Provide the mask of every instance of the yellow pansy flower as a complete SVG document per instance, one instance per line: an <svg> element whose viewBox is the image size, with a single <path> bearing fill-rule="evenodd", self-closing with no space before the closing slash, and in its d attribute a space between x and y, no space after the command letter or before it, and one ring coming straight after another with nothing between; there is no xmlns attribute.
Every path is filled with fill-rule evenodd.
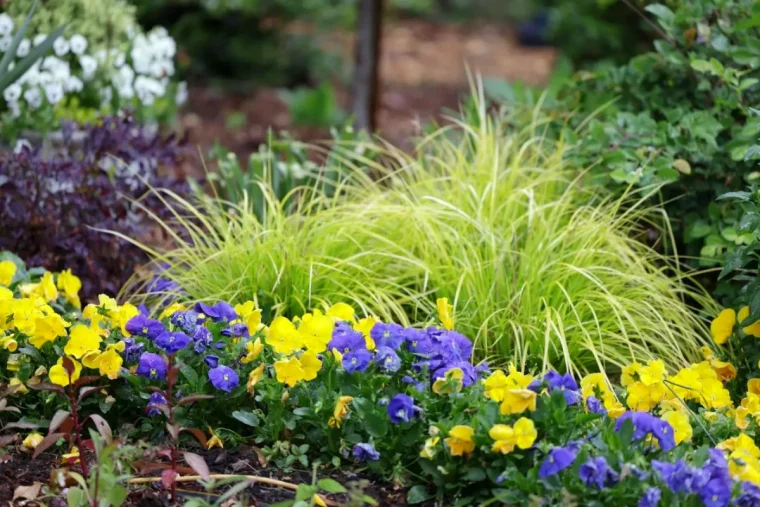
<svg viewBox="0 0 760 507"><path fill-rule="evenodd" d="M514 450L515 444L515 437L513 428L511 426L503 424L495 424L489 431L489 437L495 441L492 445L492 452L496 453L509 454Z"/></svg>
<svg viewBox="0 0 760 507"><path fill-rule="evenodd" d="M246 391L253 394L255 387L260 380L263 374L266 365L262 362L259 366L250 372L247 383Z"/></svg>
<svg viewBox="0 0 760 507"><path fill-rule="evenodd" d="M211 436L207 441L206 448L211 449L215 447L223 448L223 441L214 431L209 425L208 429Z"/></svg>
<svg viewBox="0 0 760 507"><path fill-rule="evenodd" d="M106 376L110 379L113 380L117 378L120 370L123 363L123 359L120 354L116 351L114 347L109 346L107 350L101 354L98 366L101 376Z"/></svg>
<svg viewBox="0 0 760 507"><path fill-rule="evenodd" d="M70 380L68 373L63 365L63 358L59 358L57 363L49 369L49 380L54 384L64 387L69 385L69 379L71 382L75 382L80 378L82 366L76 359L70 358L74 366L74 372L72 372Z"/></svg>
<svg viewBox="0 0 760 507"><path fill-rule="evenodd" d="M662 383L667 373L663 360L651 360L646 366L640 368L638 373L640 382L646 386L651 386L654 384Z"/></svg>
<svg viewBox="0 0 760 507"><path fill-rule="evenodd" d="M83 366L92 369L99 369L99 363L101 358L101 354L100 350L92 350L85 353L82 357L82 362Z"/></svg>
<svg viewBox="0 0 760 507"><path fill-rule="evenodd" d="M464 373L461 368L451 368L444 373L444 377L436 379L432 387L433 392L443 395L462 392Z"/></svg>
<svg viewBox="0 0 760 507"><path fill-rule="evenodd" d="M242 319L249 314L255 310L255 302L250 300L244 303L240 304L236 304L234 307L235 313Z"/></svg>
<svg viewBox="0 0 760 507"><path fill-rule="evenodd" d="M293 323L288 319L279 315L273 320L268 329L268 334L265 341L279 354L291 354L302 347L302 342L300 334Z"/></svg>
<svg viewBox="0 0 760 507"><path fill-rule="evenodd" d="M733 413L734 421L736 427L741 430L745 430L749 425L750 422L748 418L750 412L746 407L740 406L735 409Z"/></svg>
<svg viewBox="0 0 760 507"><path fill-rule="evenodd" d="M315 506L320 507L327 507L327 505L320 495L316 493L312 495L311 501Z"/></svg>
<svg viewBox="0 0 760 507"><path fill-rule="evenodd" d="M524 374L515 368L511 363L509 366L509 374L507 377L507 382L510 389L527 389L534 380L533 376Z"/></svg>
<svg viewBox="0 0 760 507"><path fill-rule="evenodd" d="M342 424L344 418L348 415L349 409L349 405L353 398L352 396L340 396L338 400L334 409L333 416L328 423L330 427L335 428L340 428Z"/></svg>
<svg viewBox="0 0 760 507"><path fill-rule="evenodd" d="M644 411L648 412L658 405L666 396L669 392L662 382L645 385L643 382L639 381L627 386L628 397L626 401L629 408L638 411Z"/></svg>
<svg viewBox="0 0 760 507"><path fill-rule="evenodd" d="M470 426L462 425L457 425L450 430L448 434L450 436L444 440L449 448L452 456L464 456L469 454L475 449L475 444L472 439L475 431Z"/></svg>
<svg viewBox="0 0 760 507"><path fill-rule="evenodd" d="M433 436L425 441L423 448L420 452L420 457L430 460L437 454L437 445L440 441L440 436Z"/></svg>
<svg viewBox="0 0 760 507"><path fill-rule="evenodd" d="M315 379L322 366L322 361L317 358L317 354L312 350L308 350L301 356L300 361L301 367L304 373L304 381L310 381Z"/></svg>
<svg viewBox="0 0 760 507"><path fill-rule="evenodd" d="M527 410L532 412L536 410L537 393L528 389L512 389L507 391L503 400L500 406L500 411L502 415L516 414L520 414Z"/></svg>
<svg viewBox="0 0 760 507"><path fill-rule="evenodd" d="M113 322L115 326L120 328L124 336L129 337L131 335L126 328L127 323L134 317L140 314L139 309L130 303L126 303L119 307L114 311L112 311L111 316Z"/></svg>
<svg viewBox="0 0 760 507"><path fill-rule="evenodd" d="M41 281L37 284L35 286L33 293L41 297L47 302L53 301L57 298L58 294L54 280L54 277L52 273L46 271L43 275Z"/></svg>
<svg viewBox="0 0 760 507"><path fill-rule="evenodd" d="M63 319L60 315L54 313L43 317L37 317L35 320L34 334L28 340L35 348L40 349L46 343L54 341L57 337L66 335L66 330L71 324Z"/></svg>
<svg viewBox="0 0 760 507"><path fill-rule="evenodd" d="M77 446L73 446L69 452L70 453L63 454L62 456L64 463L70 465L79 463L80 454Z"/></svg>
<svg viewBox="0 0 760 507"><path fill-rule="evenodd" d="M247 354L241 359L241 363L247 364L255 360L260 354L263 350L264 346L260 339L258 338L254 341L249 340L246 344L246 348Z"/></svg>
<svg viewBox="0 0 760 507"><path fill-rule="evenodd" d="M537 432L533 420L523 417L521 417L513 426L515 441L516 445L521 449L528 449L533 445L537 437Z"/></svg>
<svg viewBox="0 0 760 507"><path fill-rule="evenodd" d="M711 333L716 344L721 345L726 342L733 332L733 328L736 321L736 312L731 308L722 310L719 314L711 323Z"/></svg>
<svg viewBox="0 0 760 507"><path fill-rule="evenodd" d="M310 350L316 353L324 352L327 348L327 345L331 339L333 330L335 325L333 319L323 314L318 310L314 310L313 313L308 313L303 315L298 332L301 337L302 343Z"/></svg>
<svg viewBox="0 0 760 507"><path fill-rule="evenodd" d="M291 357L287 360L282 360L274 362L274 368L278 382L284 383L291 387L295 386L297 383L305 378L305 373L301 366L300 361L295 357Z"/></svg>
<svg viewBox="0 0 760 507"><path fill-rule="evenodd" d="M81 308L81 302L78 294L82 286L81 280L77 276L73 275L70 268L59 273L57 283L57 288L63 292L67 301L77 308Z"/></svg>
<svg viewBox="0 0 760 507"><path fill-rule="evenodd" d="M437 298L437 305L438 315L441 322L443 328L447 330L451 330L454 328L453 311L453 306L448 303L448 298Z"/></svg>
<svg viewBox="0 0 760 507"><path fill-rule="evenodd" d="M172 316L175 312L186 310L186 306L180 303L176 302L166 307L159 315L159 320Z"/></svg>
<svg viewBox="0 0 760 507"><path fill-rule="evenodd" d="M355 321L355 313L354 308L349 305L345 303L340 302L333 305L327 310L326 315L336 320L354 323Z"/></svg>
<svg viewBox="0 0 760 507"><path fill-rule="evenodd" d="M0 261L0 285L7 286L11 284L16 272L17 268L16 264L9 260Z"/></svg>
<svg viewBox="0 0 760 507"><path fill-rule="evenodd" d="M692 427L691 427L688 414L678 411L671 411L664 414L661 418L663 420L670 424L674 432L674 437L676 445L680 444L682 442L691 440L693 433Z"/></svg>
<svg viewBox="0 0 760 507"><path fill-rule="evenodd" d="M760 320L742 328L745 334L751 336L760 337ZM743 306L739 311L737 317L737 321L740 325L750 314L750 310L749 306Z"/></svg>
<svg viewBox="0 0 760 507"><path fill-rule="evenodd" d="M735 367L731 363L727 362L721 361L715 358L709 360L710 367L711 366L718 376L719 379L724 382L729 381L736 377L737 372Z"/></svg>
<svg viewBox="0 0 760 507"><path fill-rule="evenodd" d="M24 439L22 444L25 449L29 450L33 450L43 441L44 437L40 433L36 432L32 432Z"/></svg>
<svg viewBox="0 0 760 507"><path fill-rule="evenodd" d="M510 383L507 379L506 374L501 370L496 370L487 378L483 382L485 388L484 395L488 398L498 402L502 402L507 391L510 387Z"/></svg>
<svg viewBox="0 0 760 507"><path fill-rule="evenodd" d="M361 332L365 338L366 346L369 351L373 351L376 347L376 345L370 334L372 329L376 324L380 322L376 317L372 316L368 316L359 320L354 326L354 330Z"/></svg>
<svg viewBox="0 0 760 507"><path fill-rule="evenodd" d="M621 380L621 385L625 387L639 380L638 376L641 369L642 369L643 365L638 362L635 362L625 367L622 369Z"/></svg>
<svg viewBox="0 0 760 507"><path fill-rule="evenodd" d="M22 381L17 377L14 377L10 379L9 383L9 387L18 386L19 386L14 392L13 394L24 394L28 393L28 390Z"/></svg>
<svg viewBox="0 0 760 507"><path fill-rule="evenodd" d="M64 348L65 353L78 359L85 355L88 352L98 350L102 339L98 334L88 327L83 325L77 325L72 328L69 340Z"/></svg>
<svg viewBox="0 0 760 507"><path fill-rule="evenodd" d="M755 378L748 380L747 385L748 392L753 394L760 395L760 379L758 378Z"/></svg>
<svg viewBox="0 0 760 507"><path fill-rule="evenodd" d="M12 372L18 372L20 369L20 360L18 354L13 354L9 356L7 361L6 366L7 371Z"/></svg>
<svg viewBox="0 0 760 507"><path fill-rule="evenodd" d="M18 344L16 340L11 336L5 336L0 338L0 348L7 350L11 352L15 352L17 350Z"/></svg>

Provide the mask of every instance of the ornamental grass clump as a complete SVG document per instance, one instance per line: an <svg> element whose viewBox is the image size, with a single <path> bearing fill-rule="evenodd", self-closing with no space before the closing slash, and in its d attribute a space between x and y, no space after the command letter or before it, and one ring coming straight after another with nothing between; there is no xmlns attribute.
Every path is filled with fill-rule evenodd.
<svg viewBox="0 0 760 507"><path fill-rule="evenodd" d="M459 329L474 341L476 353L502 363L514 359L519 365L579 372L614 371L629 361L661 356L671 367L686 365L708 340L704 324L695 309L710 304L702 292L688 287L677 262L639 241L646 229L662 222L662 210L644 205L645 194L613 199L596 188L589 188L563 164L563 145L552 146L537 134L537 127L519 132L502 130L503 121L495 121L483 112L478 122L445 128L421 142L414 157L387 147L372 149L384 153L385 165L376 164L346 149L342 163L344 180L329 183L336 191L329 197L320 186L293 190L282 202L274 199L266 180L260 181L267 211L260 221L244 202L235 206L210 200L199 206L159 190L179 222L162 224L172 233L178 227L188 233L188 240L177 235L176 249L165 252L149 250L156 262L169 265L162 275L182 288L190 299L216 298L239 302L256 297L265 311L293 316L320 301L353 303L384 320L406 323L431 314L438 297L448 297L455 306Z"/></svg>

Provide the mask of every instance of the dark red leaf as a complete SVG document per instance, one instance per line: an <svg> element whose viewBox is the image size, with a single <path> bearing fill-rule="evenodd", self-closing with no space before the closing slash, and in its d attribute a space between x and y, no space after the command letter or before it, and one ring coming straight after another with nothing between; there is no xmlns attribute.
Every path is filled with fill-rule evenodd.
<svg viewBox="0 0 760 507"><path fill-rule="evenodd" d="M168 396L166 392L160 388L156 386L148 386L149 391L161 394L164 398L168 400Z"/></svg>
<svg viewBox="0 0 760 507"><path fill-rule="evenodd" d="M63 410L58 410L54 415L50 422L49 428L48 430L48 434L54 433L64 422L71 415L69 411Z"/></svg>
<svg viewBox="0 0 760 507"><path fill-rule="evenodd" d="M28 384L27 387L34 390L49 391L55 392L62 395L66 395L62 387L53 384L48 382L41 382L37 384Z"/></svg>
<svg viewBox="0 0 760 507"><path fill-rule="evenodd" d="M210 480L210 472L208 466L205 461L202 457L196 454L189 452L184 452L183 455L186 461L196 472L199 475L205 480Z"/></svg>
<svg viewBox="0 0 760 507"><path fill-rule="evenodd" d="M173 367L168 371L167 376L168 382L173 385L176 381L178 374L179 370L177 367Z"/></svg>
<svg viewBox="0 0 760 507"><path fill-rule="evenodd" d="M80 393L78 397L78 402L80 402L88 396L99 391L101 388L98 386L92 386L90 387L85 387L80 390Z"/></svg>
<svg viewBox="0 0 760 507"><path fill-rule="evenodd" d="M39 428L39 425L31 423L25 422L14 422L8 424L4 426L4 429L10 429L14 428L21 429L34 429Z"/></svg>
<svg viewBox="0 0 760 507"><path fill-rule="evenodd" d="M172 437L175 441L178 440L179 433L178 426L167 423L166 426L168 431Z"/></svg>
<svg viewBox="0 0 760 507"><path fill-rule="evenodd" d="M33 458L36 458L40 454L66 435L63 433L54 433L46 436L37 446L34 451Z"/></svg>
<svg viewBox="0 0 760 507"><path fill-rule="evenodd" d="M106 442L109 446L113 440L113 436L112 431L110 427L103 417L97 414L92 414L88 417L94 422L97 429Z"/></svg>
<svg viewBox="0 0 760 507"><path fill-rule="evenodd" d="M179 433L186 432L190 433L198 440L201 445L205 448L207 444L207 440L205 435L202 431L197 428L181 428Z"/></svg>
<svg viewBox="0 0 760 507"><path fill-rule="evenodd" d="M174 484L177 475L175 471L171 469L167 469L162 472L161 477L161 482L164 488L169 489Z"/></svg>
<svg viewBox="0 0 760 507"><path fill-rule="evenodd" d="M13 393L22 387L22 385L20 384L15 384L17 385L10 386L6 389L0 394L0 398L5 398Z"/></svg>
<svg viewBox="0 0 760 507"><path fill-rule="evenodd" d="M9 406L1 409L0 408L0 412L8 412L21 413L20 409L16 408L18 407Z"/></svg>
<svg viewBox="0 0 760 507"><path fill-rule="evenodd" d="M80 377L73 385L75 389L77 389L81 388L81 387L99 380L100 377L95 375L90 375L92 376L88 376Z"/></svg>
<svg viewBox="0 0 760 507"><path fill-rule="evenodd" d="M0 437L0 447L6 446L12 443L16 440L17 436L17 435L13 434L15 435L8 435Z"/></svg>
<svg viewBox="0 0 760 507"><path fill-rule="evenodd" d="M210 395L192 395L183 398L178 402L176 406L181 406L192 403L197 401L214 399L214 396Z"/></svg>
<svg viewBox="0 0 760 507"><path fill-rule="evenodd" d="M65 356L62 359L62 365L64 369L68 374L70 378L71 378L76 370L74 363L71 359Z"/></svg>

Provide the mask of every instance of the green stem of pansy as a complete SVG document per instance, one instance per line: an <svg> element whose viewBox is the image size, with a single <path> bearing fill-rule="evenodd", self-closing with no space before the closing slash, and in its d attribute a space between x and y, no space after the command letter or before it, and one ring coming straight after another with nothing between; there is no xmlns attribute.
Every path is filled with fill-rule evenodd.
<svg viewBox="0 0 760 507"><path fill-rule="evenodd" d="M703 423L701 422L696 413L694 413L681 397L678 396L675 392L668 384L672 383L668 380L664 380L664 384L671 392L682 404L689 412L694 420L696 420L699 426L700 426L710 439L713 445L713 446L718 445L716 441ZM677 384L673 383L673 384L677 386ZM678 386L682 388L684 386Z"/></svg>

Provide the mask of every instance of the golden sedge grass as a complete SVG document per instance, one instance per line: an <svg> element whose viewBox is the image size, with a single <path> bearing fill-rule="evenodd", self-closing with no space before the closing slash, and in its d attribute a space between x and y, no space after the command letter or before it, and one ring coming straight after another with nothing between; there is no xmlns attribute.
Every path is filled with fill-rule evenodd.
<svg viewBox="0 0 760 507"><path fill-rule="evenodd" d="M713 313L713 304L703 291L689 287L677 262L639 241L644 227L663 223L661 210L647 205L646 195L630 195L614 199L586 185L563 162L563 145L547 143L536 124L520 132L502 130L500 118L488 118L482 109L478 121L443 128L420 142L414 157L380 144L373 149L385 153L383 165L362 158L348 145L343 150L344 179L333 182L338 189L331 198L319 188L296 189L286 199L296 210L286 214L284 204L274 199L265 181L260 182L267 212L259 221L245 203L223 203L213 197L194 203L164 190L155 190L174 212L174 220L158 222L174 235L174 248L162 253L142 244L155 261L171 265L165 276L179 283L192 299L242 301L253 298L274 313L293 315L329 303L345 301L379 317L405 323L430 321L437 297L448 297L456 306L456 329L475 341L478 354L502 364L511 361L535 369L551 367L575 372L614 371L629 361L660 357L673 368L698 358L700 347L710 340L700 313ZM138 297L142 286L135 282L126 289Z"/></svg>

